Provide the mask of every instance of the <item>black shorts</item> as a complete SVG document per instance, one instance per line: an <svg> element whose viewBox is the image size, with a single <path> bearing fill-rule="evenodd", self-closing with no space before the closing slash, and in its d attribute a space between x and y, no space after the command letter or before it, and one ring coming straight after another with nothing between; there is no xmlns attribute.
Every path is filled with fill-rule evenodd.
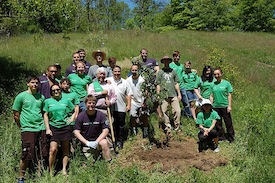
<svg viewBox="0 0 275 183"><path fill-rule="evenodd" d="M23 132L21 133L22 151L21 159L24 160L41 160L49 155L49 145L48 140L46 136L46 132L44 131L40 131L38 132Z"/></svg>
<svg viewBox="0 0 275 183"><path fill-rule="evenodd" d="M52 132L53 136L51 136L50 141L60 142L61 141L70 141L72 137L72 134L70 125L60 128L58 128L51 126L50 127L50 128Z"/></svg>

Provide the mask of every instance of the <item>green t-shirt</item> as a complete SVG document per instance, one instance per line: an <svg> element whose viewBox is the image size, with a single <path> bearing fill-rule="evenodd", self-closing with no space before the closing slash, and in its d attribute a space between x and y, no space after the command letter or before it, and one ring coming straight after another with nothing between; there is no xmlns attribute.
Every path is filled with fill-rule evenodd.
<svg viewBox="0 0 275 183"><path fill-rule="evenodd" d="M63 79L65 77L61 75L60 77L55 77L55 79L59 84L62 78Z"/></svg>
<svg viewBox="0 0 275 183"><path fill-rule="evenodd" d="M68 79L70 80L71 84L71 92L75 92L78 96L79 100L82 102L87 95L87 85L88 85L93 82L92 81L90 77L91 76L89 76L85 74L80 77L78 74L72 73L74 74L69 74Z"/></svg>
<svg viewBox="0 0 275 183"><path fill-rule="evenodd" d="M209 99L210 97L211 92L212 94L212 89L214 85L215 80L214 78L212 82L206 81L204 81L204 82L199 79L201 81L198 84L197 88L200 88L200 92L201 96L205 99Z"/></svg>
<svg viewBox="0 0 275 183"><path fill-rule="evenodd" d="M197 73L193 72L187 73L183 72L183 85L185 90L194 90L196 87L199 81L199 77L198 77Z"/></svg>
<svg viewBox="0 0 275 183"><path fill-rule="evenodd" d="M212 111L208 113L204 112L199 112L197 116L196 123L196 124L201 125L206 128L207 128L211 127L213 120L217 120L221 118L220 117L216 111L212 110Z"/></svg>
<svg viewBox="0 0 275 183"><path fill-rule="evenodd" d="M179 79L177 74L176 71L171 68L167 69L161 69L157 74L156 80L156 84L166 88L168 92L168 97L173 97L177 96L177 93L175 88L175 84L179 82Z"/></svg>
<svg viewBox="0 0 275 183"><path fill-rule="evenodd" d="M233 92L233 89L230 83L226 80L222 80L219 84L216 80L216 83L215 81L212 89L213 99L213 107L228 107L228 94Z"/></svg>
<svg viewBox="0 0 275 183"><path fill-rule="evenodd" d="M184 66L180 63L176 64L175 62L171 62L169 65L169 67L175 70L178 76L179 80L179 85L180 89L184 88L183 79Z"/></svg>
<svg viewBox="0 0 275 183"><path fill-rule="evenodd" d="M43 103L45 99L45 97L41 94L40 93L32 94L26 91L24 91L17 95L14 101L12 108L14 111L18 111L20 114L20 118L21 132L26 132L24 131L33 132L37 132L43 130L45 130L44 120L42 115Z"/></svg>
<svg viewBox="0 0 275 183"><path fill-rule="evenodd" d="M75 105L79 105L80 102L76 93L74 92L67 93L63 92L62 94L62 98L66 99L72 102L74 106ZM72 110L69 115L71 116L72 115L74 111ZM74 125L75 123L74 121L70 123L70 125Z"/></svg>
<svg viewBox="0 0 275 183"><path fill-rule="evenodd" d="M43 110L46 112L48 112L49 122L50 125L55 127L57 128L61 128L66 126L69 125L68 120L70 119L71 115L70 116L72 109L73 111L74 107L73 103L65 98L62 97L60 100L58 100L51 98L45 100L45 102Z"/></svg>

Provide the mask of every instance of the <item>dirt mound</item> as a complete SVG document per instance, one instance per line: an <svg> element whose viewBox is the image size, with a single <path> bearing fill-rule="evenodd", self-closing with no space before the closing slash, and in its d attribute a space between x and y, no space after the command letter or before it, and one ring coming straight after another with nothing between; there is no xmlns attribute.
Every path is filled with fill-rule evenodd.
<svg viewBox="0 0 275 183"><path fill-rule="evenodd" d="M159 148L155 145L149 146L146 141L140 141L134 146L132 146L130 153L126 155L124 163L130 164L131 162L139 165L143 169L151 170L155 170L160 172L165 173L172 171L180 174L184 174L188 168L193 167L205 171L209 171L214 168L220 166L224 166L227 164L228 160L220 155L219 153L215 153L210 149L199 154L198 149L197 141L192 138L185 138L183 141L170 140L168 146L163 148Z"/></svg>

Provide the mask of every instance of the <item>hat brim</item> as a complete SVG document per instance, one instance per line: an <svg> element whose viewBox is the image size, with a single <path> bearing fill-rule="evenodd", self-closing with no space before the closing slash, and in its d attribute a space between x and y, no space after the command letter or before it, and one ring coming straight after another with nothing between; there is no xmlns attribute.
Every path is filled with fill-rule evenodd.
<svg viewBox="0 0 275 183"><path fill-rule="evenodd" d="M97 52L93 52L92 55L95 60L96 58L96 54L98 53L102 54L103 59L101 60L105 60L106 56L106 53L102 52L95 51Z"/></svg>
<svg viewBox="0 0 275 183"><path fill-rule="evenodd" d="M167 61L172 62L172 59L170 58L163 58L165 59L161 59L161 63L165 62L163 61L165 60L169 60Z"/></svg>

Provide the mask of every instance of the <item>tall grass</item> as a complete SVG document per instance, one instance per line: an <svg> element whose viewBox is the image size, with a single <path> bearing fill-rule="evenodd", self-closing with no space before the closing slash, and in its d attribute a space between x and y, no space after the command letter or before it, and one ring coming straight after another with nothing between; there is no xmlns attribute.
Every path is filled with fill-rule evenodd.
<svg viewBox="0 0 275 183"><path fill-rule="evenodd" d="M271 182L275 179L274 170L274 150L275 142L274 138L275 128L273 119L275 119L273 107L275 95L274 91L275 87L275 35L266 33L216 32L180 31L179 30L160 34L135 31L118 31L83 34L68 34L66 38L59 34L51 34L23 35L19 37L0 38L0 60L1 70L0 74L1 80L0 105L2 114L0 118L0 182L13 182L18 175L18 171L21 147L20 146L20 131L12 120L11 106L13 97L19 92L26 89L25 78L29 73L41 74L48 65L58 62L62 65L62 69L64 73L66 68L71 62L71 54L79 48L84 48L87 53L87 60L95 63L91 55L93 51L100 49L106 52L108 56L113 56L118 59L118 63L123 69L123 77L129 70L131 57L137 56L141 48L147 47L149 56L159 60L166 54L171 55L174 50L178 50L182 53L181 62L191 59L193 68L197 69L200 74L204 65L209 62L209 55L220 57L226 64L234 66L234 69L227 68L229 72L238 73L232 84L236 92L233 96L233 121L236 132L236 140L234 144L221 143L221 154L225 156L230 160L227 166L214 169L211 173L204 172L191 168L185 175L181 176L171 173L166 175L161 173L142 170L137 166L123 167L116 161L110 165L103 162L99 162L93 166L83 167L80 160L76 159L71 162L70 175L67 179L62 176L51 177L46 173L41 177L33 180L37 182L93 182L227 182ZM189 120L182 120L184 134L196 138L197 130ZM221 56L212 51L217 49ZM233 74L224 72L226 77Z"/></svg>

